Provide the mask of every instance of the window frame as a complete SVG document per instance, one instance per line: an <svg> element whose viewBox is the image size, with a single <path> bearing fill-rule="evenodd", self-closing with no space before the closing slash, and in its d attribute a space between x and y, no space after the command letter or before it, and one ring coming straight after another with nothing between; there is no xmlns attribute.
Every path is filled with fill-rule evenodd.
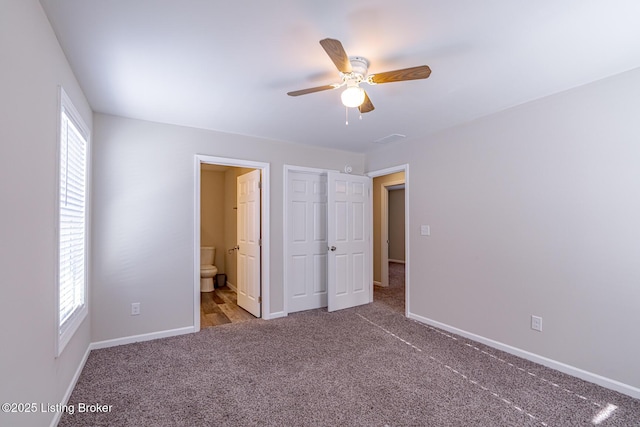
<svg viewBox="0 0 640 427"><path fill-rule="evenodd" d="M57 121L57 143L55 199L56 203L55 216L55 251L56 255L55 272L55 330L56 334L55 345L55 356L59 357L89 313L88 300L89 252L89 228L90 162L91 132L62 86L59 85ZM61 209L60 198L62 181L61 176L61 157L63 140L62 135L63 113L73 125L84 140L85 145L84 220L84 255L84 278L83 282L84 290L82 302L62 324L60 316L61 306L61 294L60 271L61 264L60 241L60 225Z"/></svg>

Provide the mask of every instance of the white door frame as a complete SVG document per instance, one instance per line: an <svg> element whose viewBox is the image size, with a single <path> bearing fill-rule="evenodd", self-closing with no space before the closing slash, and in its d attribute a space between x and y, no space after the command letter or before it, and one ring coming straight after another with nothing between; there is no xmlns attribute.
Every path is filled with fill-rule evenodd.
<svg viewBox="0 0 640 427"><path fill-rule="evenodd" d="M405 176L404 180L405 188L405 280L405 316L409 316L410 310L410 281L409 277L410 265L410 243L409 200L410 189L409 180L409 164L403 164L394 167L368 172L366 176L373 178L400 172L404 172ZM381 265L382 275L381 280L385 281L385 273L388 286L388 245L384 251L382 238L385 237L385 242L388 235L388 224L385 226L386 221L383 221L382 228L386 230L386 236L381 236L381 252L386 253L386 269L384 264ZM385 183L382 187L381 197L385 194L387 207L382 208L386 217L388 210L388 189L385 187L399 184ZM373 254L373 239L371 239L371 251Z"/></svg>
<svg viewBox="0 0 640 427"><path fill-rule="evenodd" d="M388 201L389 195L389 187L390 187L405 183L405 179L399 179L380 184L381 210L380 214L381 222L381 234L380 238L381 260L381 279L380 286L389 287L388 268L389 258L388 254L389 250L388 242L389 238L389 230L388 223L389 205Z"/></svg>
<svg viewBox="0 0 640 427"><path fill-rule="evenodd" d="M241 159L235 159L196 154L194 161L194 251L193 282L194 296L193 300L194 328L195 333L200 330L200 229L201 225L200 210L201 178L200 173L202 164L211 164L235 167L241 167L257 169L261 169L262 183L261 226L262 239L261 262L261 278L262 318L267 319L272 318L270 310L270 284L269 280L270 274L270 195L270 167L269 163L258 162Z"/></svg>

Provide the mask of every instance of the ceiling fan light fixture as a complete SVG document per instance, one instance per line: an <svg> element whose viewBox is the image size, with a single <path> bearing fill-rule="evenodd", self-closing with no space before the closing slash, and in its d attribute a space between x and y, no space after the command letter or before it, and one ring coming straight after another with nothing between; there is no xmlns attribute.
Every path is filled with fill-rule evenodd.
<svg viewBox="0 0 640 427"><path fill-rule="evenodd" d="M354 108L359 107L364 102L365 98L365 93L363 89L358 86L350 86L345 89L341 95L341 99L343 104L347 107Z"/></svg>
<svg viewBox="0 0 640 427"><path fill-rule="evenodd" d="M358 108L360 115L373 111L375 108L368 95L359 85L364 82L370 85L428 78L431 73L431 69L425 65L373 74L368 74L369 62L366 58L355 56L349 57L345 51L340 41L335 39L327 38L320 40L320 44L336 67L341 78L341 82L327 85L288 92L288 96L296 96L345 87L341 97L342 103L346 107L347 125L349 108Z"/></svg>

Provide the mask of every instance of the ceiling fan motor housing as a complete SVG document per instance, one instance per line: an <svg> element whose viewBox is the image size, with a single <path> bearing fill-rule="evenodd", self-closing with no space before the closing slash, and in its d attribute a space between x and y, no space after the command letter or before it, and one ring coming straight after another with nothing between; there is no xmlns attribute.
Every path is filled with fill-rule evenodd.
<svg viewBox="0 0 640 427"><path fill-rule="evenodd" d="M357 82L363 81L368 71L369 63L367 59L360 57L355 56L349 58L351 64L352 70L351 75L348 79L353 79L359 81Z"/></svg>

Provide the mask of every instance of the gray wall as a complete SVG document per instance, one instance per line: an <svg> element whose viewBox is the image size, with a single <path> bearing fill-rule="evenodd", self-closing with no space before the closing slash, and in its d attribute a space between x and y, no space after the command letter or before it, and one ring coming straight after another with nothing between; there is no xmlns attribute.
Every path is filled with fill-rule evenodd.
<svg viewBox="0 0 640 427"><path fill-rule="evenodd" d="M200 246L212 246L216 248L214 263L218 270L218 273L225 273L225 248L227 245L225 240L226 222L225 214L227 210L225 192L225 171L212 171L203 169L201 172L201 208L200 219L201 223L200 232Z"/></svg>
<svg viewBox="0 0 640 427"><path fill-rule="evenodd" d="M4 99L0 106L0 237L0 269L1 273L0 326L0 402L40 402L53 404L61 402L89 346L89 318L85 320L59 358L55 357L56 321L55 278L57 261L56 216L58 145L58 85L62 85L87 124L92 125L92 113L39 3L34 0L0 1L0 48L2 63L0 70ZM23 426L49 425L55 415L39 412L35 414L9 414L0 412L0 425Z"/></svg>
<svg viewBox="0 0 640 427"><path fill-rule="evenodd" d="M368 156L368 171L409 162L410 248L410 310L414 314L630 385L640 391L640 342L637 338L640 324L640 162L640 70L636 70L488 116L431 137L385 147ZM543 333L530 330L530 315L543 316ZM431 237L419 236L420 223L431 225Z"/></svg>
<svg viewBox="0 0 640 427"><path fill-rule="evenodd" d="M94 116L93 243L92 341L96 342L186 327L193 325L194 171L194 156L198 154L265 162L270 163L271 173L270 223L271 227L270 314L283 312L283 168L285 164L342 170L346 163L353 165L355 173L363 173L364 155L197 129L141 121L98 114ZM131 302L141 302L141 316L130 317Z"/></svg>
<svg viewBox="0 0 640 427"><path fill-rule="evenodd" d="M388 231L389 243L388 254L389 260L400 261L405 261L405 189L397 189L388 191Z"/></svg>

